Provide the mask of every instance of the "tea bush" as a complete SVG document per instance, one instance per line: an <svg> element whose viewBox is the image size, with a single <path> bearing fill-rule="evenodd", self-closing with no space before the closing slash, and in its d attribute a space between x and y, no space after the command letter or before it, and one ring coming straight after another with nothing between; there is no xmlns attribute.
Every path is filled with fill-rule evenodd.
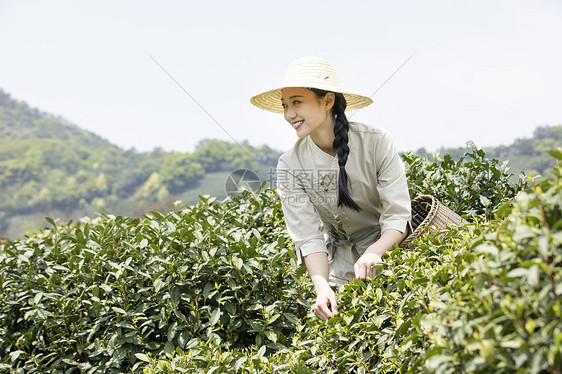
<svg viewBox="0 0 562 374"><path fill-rule="evenodd" d="M144 374L181 372L290 373L419 373L561 373L562 363L562 170L559 164L554 170L554 177L520 195L514 204L504 203L497 212L497 220L484 223L474 223L450 230L442 240L432 235L417 239L415 250L394 249L371 282L356 280L338 292L339 313L325 323L310 315L300 323L289 347L269 355L264 348L226 349L214 344L203 344L160 360L152 360ZM562 161L562 151L551 154Z"/></svg>
<svg viewBox="0 0 562 374"><path fill-rule="evenodd" d="M492 219L497 208L505 202L510 200L520 191L526 187L527 182L522 174L515 182L511 180L513 176L509 172L507 161L500 165L498 159L485 159L485 152L469 142L471 150L457 160L448 155L435 155L434 161L414 154L403 155L411 197L427 194L434 196L454 211L470 220L481 218Z"/></svg>
<svg viewBox="0 0 562 374"><path fill-rule="evenodd" d="M8 242L0 247L0 357L3 367L19 373L71 372L106 373L126 372L139 367L145 354L155 357L204 341L227 347L242 347L252 345L276 347L284 345L294 331L294 324L307 313L311 289L301 269L297 272L294 253L290 248L278 199L274 191L265 191L257 196L247 193L221 204L204 197L199 204L165 216L155 212L143 220L111 216L81 224L57 225L51 221L52 228L20 242Z"/></svg>
<svg viewBox="0 0 562 374"><path fill-rule="evenodd" d="M49 219L52 227L22 241L0 243L0 369L15 373L118 373L143 371L147 373L170 372L290 372L405 371L428 367L471 360L453 350L465 342L446 345L436 324L451 331L445 317L461 319L466 302L482 311L479 300L498 300L492 278L482 278L473 266L490 263L488 252L479 250L493 247L490 237L505 229L503 241L512 234L507 223L476 223L452 231L444 242L431 237L419 241L416 251L393 251L377 277L370 282L355 281L339 293L341 312L326 324L309 314L314 290L303 268L296 269L296 258L284 224L277 193L268 189L255 196L248 192L220 204L205 196L199 204L164 215L154 211L144 219L107 216L72 224L58 224ZM508 171L476 150L473 155L474 162L455 163L445 158L442 163L405 155L410 181L421 185L412 187L412 194L433 193L445 204L470 217L488 216L501 202L511 200L524 184L509 182ZM484 344L467 331L462 333L471 344L465 351L478 357L482 345L496 344L486 329ZM550 208L547 215L554 240L560 227ZM550 323L537 312L535 329ZM558 352L554 349L544 362L557 362ZM552 263L553 282L559 282L556 263ZM549 329L545 341L556 335L556 328ZM488 202L474 192L486 190ZM478 369L492 360L471 363ZM541 198L552 188L545 184ZM524 269L513 273L528 277ZM551 207L551 201L543 201L542 207ZM539 271L529 264L529 274ZM474 316L475 311L467 311L466 318ZM440 189L451 191L438 196ZM525 368L528 361L517 360ZM495 347L494 356L502 351Z"/></svg>

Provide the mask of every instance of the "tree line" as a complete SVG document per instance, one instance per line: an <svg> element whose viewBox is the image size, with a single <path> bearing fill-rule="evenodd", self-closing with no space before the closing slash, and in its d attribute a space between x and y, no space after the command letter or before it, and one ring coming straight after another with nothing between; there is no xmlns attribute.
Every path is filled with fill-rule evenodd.
<svg viewBox="0 0 562 374"><path fill-rule="evenodd" d="M240 168L258 169L274 166L280 153L265 145L255 147L245 142L240 145L220 140L208 139L200 141L193 153L166 152L160 149L147 152L121 149L96 135L58 118L29 107L26 103L14 100L0 89L0 190L0 236L15 236L34 227L25 227L26 223L20 221L43 223L43 217L54 213L66 220L105 211L119 214L138 215L153 209L170 208L172 202L184 191L198 187L202 176L208 173L231 171Z"/></svg>
<svg viewBox="0 0 562 374"><path fill-rule="evenodd" d="M240 145L221 140L209 139L200 141L192 153L167 152L157 148L149 152L138 152L133 149L124 150L95 134L80 128L64 119L38 110L0 90L0 201L0 237L18 238L45 225L44 216L59 217L62 221L107 212L118 215L141 216L151 210L167 212L175 208L173 201L180 200L195 203L199 194L216 193L207 191L224 191L224 182L228 172L241 168L256 170L264 181L275 167L280 152L265 145L255 147L245 142ZM532 176L545 173L552 162L546 151L562 146L562 126L541 126L536 129L532 138L516 140L512 145L484 148L487 157L508 160L513 174L523 171ZM456 160L471 150L467 148L441 148L438 153L449 155ZM421 147L415 153L422 156L431 156ZM202 179L214 174L218 176L202 185Z"/></svg>
<svg viewBox="0 0 562 374"><path fill-rule="evenodd" d="M549 156L548 152L562 146L562 125L554 126L543 125L536 128L531 138L522 138L516 139L511 145L501 145L494 147L485 147L481 148L486 152L488 158L497 159L501 162L508 161L511 170L516 173L522 171L531 176L544 175L550 173L550 169L553 165L553 159ZM471 149L468 145L465 147L459 147L455 148L447 147L443 147L438 150L438 153L449 155L457 160ZM420 155L430 155L425 149L421 148L415 152Z"/></svg>

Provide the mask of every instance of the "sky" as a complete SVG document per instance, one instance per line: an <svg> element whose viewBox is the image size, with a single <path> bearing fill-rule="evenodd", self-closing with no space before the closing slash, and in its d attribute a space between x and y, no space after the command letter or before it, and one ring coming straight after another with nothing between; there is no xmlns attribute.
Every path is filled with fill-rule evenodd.
<svg viewBox="0 0 562 374"><path fill-rule="evenodd" d="M293 60L307 55L327 58L335 67L342 86L370 96L378 89L372 106L348 114L353 120L388 129L400 151L464 146L470 139L479 147L511 144L517 138L531 137L536 126L562 125L562 0L498 0L312 1L140 1L0 0L0 89L38 109L59 116L128 150L147 151L158 147L168 151L191 152L202 139L219 139L268 146L281 151L289 149L297 138L282 116L255 108L248 100L255 94L281 86L286 69ZM396 70L413 55L401 69Z"/></svg>

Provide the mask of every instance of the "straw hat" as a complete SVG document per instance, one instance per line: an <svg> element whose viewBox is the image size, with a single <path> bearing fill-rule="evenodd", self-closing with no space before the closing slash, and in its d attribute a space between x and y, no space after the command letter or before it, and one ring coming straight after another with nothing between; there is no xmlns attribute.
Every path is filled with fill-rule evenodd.
<svg viewBox="0 0 562 374"><path fill-rule="evenodd" d="M330 62L322 58L316 57L303 57L293 62L289 67L285 75L285 78L281 87L257 95L251 98L251 103L260 108L276 113L283 113L283 108L281 104L281 92L283 87L298 87L315 88L344 94L347 104L346 111L358 109L368 106L373 102L370 98L359 93L340 87L336 72Z"/></svg>

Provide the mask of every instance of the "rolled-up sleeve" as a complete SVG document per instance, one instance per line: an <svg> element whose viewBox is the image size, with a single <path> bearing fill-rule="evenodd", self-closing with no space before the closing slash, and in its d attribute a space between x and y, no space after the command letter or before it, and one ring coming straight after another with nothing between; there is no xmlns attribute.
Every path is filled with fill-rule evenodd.
<svg viewBox="0 0 562 374"><path fill-rule="evenodd" d="M396 150L395 144L388 133L384 132L383 136L379 138L376 148L376 158L378 165L378 184L376 188L378 192L382 205L381 215L379 221L381 228L381 233L389 229L395 229L401 232L405 231L411 219L411 202L408 189L405 168L402 160Z"/></svg>
<svg viewBox="0 0 562 374"><path fill-rule="evenodd" d="M305 191L303 182L298 176L299 170L291 166L284 160L282 156L279 160L277 167L277 191L280 197L285 220L288 233L295 245L298 265L303 264L303 258L313 253L322 252L328 252L323 234L321 230L321 222L319 216L312 203L309 196Z"/></svg>

